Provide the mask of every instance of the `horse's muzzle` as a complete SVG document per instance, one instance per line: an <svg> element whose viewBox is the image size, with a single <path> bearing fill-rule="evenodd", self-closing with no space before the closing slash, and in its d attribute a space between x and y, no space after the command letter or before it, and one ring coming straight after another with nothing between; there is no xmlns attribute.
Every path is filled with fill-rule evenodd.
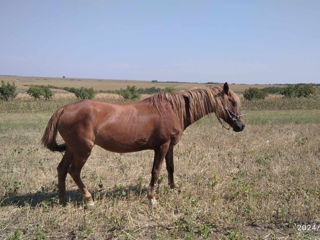
<svg viewBox="0 0 320 240"><path fill-rule="evenodd" d="M245 124L244 124L240 121L234 121L233 128L233 129L235 132L239 132L243 130L245 128Z"/></svg>

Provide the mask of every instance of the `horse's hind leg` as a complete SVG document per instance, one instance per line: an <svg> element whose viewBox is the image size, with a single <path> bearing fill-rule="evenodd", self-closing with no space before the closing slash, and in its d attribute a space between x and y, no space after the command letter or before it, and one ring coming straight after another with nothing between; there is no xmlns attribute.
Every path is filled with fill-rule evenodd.
<svg viewBox="0 0 320 240"><path fill-rule="evenodd" d="M173 147L172 145L170 146L165 158L166 160L166 166L168 174L168 183L169 185L172 189L175 188L174 177L173 172L174 174L174 169L173 152Z"/></svg>
<svg viewBox="0 0 320 240"><path fill-rule="evenodd" d="M74 124L70 125L66 123L61 125L59 132L64 140L67 146L67 150L71 150L72 154L69 165L68 172L71 176L79 188L82 192L85 200L88 204L88 206L92 206L93 202L92 197L88 190L82 181L80 176L82 168L86 162L91 153L91 151L94 145L95 134L93 124L92 118L90 114L83 114L78 116L80 118ZM70 119L66 122L71 121Z"/></svg>
<svg viewBox="0 0 320 240"><path fill-rule="evenodd" d="M92 197L90 193L85 185L82 181L80 176L82 168L90 154L90 153L86 154L73 154L73 156L70 168L69 169L69 173L79 188L82 192L84 199L87 204L87 206L92 207L94 204Z"/></svg>
<svg viewBox="0 0 320 240"><path fill-rule="evenodd" d="M58 174L58 180L59 198L60 204L65 204L66 202L66 198L65 194L66 190L65 181L69 166L70 166L70 162L72 158L72 152L67 150L64 155L62 159L57 168Z"/></svg>
<svg viewBox="0 0 320 240"><path fill-rule="evenodd" d="M160 172L162 163L163 163L164 158L166 155L168 151L170 144L170 142L169 142L160 146L159 148L155 149L154 161L152 170L152 174L149 191L148 192L148 197L151 203L152 204L156 204L155 193L155 186L157 182Z"/></svg>

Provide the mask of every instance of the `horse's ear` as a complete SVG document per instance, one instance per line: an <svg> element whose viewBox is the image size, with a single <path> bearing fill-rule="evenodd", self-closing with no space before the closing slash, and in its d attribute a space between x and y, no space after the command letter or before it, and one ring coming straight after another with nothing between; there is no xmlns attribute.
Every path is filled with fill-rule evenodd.
<svg viewBox="0 0 320 240"><path fill-rule="evenodd" d="M223 89L226 95L227 94L229 93L229 87L227 82L226 81L223 87Z"/></svg>

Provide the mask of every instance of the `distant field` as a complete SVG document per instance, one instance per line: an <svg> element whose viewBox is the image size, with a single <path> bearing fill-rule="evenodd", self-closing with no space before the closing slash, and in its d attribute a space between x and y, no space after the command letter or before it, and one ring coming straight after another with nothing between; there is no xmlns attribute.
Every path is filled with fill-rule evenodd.
<svg viewBox="0 0 320 240"><path fill-rule="evenodd" d="M129 85L134 85L138 88L144 88L157 87L162 88L169 87L173 87L178 90L185 89L189 89L197 87L205 87L210 85L203 83L180 83L160 82L154 83L150 81L127 80L101 79L87 79L65 78L33 77L7 76L0 76L0 80L9 81L15 82L18 87L19 91L25 91L31 85L52 85L60 87L76 87L74 88L83 87L89 88L91 87L97 90L116 90L121 88L125 88ZM250 87L264 88L271 85L258 85L236 84L232 84L231 88L236 92L241 93L246 89ZM221 82L222 85L225 82Z"/></svg>

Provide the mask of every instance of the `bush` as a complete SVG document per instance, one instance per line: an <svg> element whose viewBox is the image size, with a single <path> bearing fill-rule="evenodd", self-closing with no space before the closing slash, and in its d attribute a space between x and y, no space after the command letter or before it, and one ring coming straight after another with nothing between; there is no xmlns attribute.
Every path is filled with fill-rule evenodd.
<svg viewBox="0 0 320 240"><path fill-rule="evenodd" d="M261 90L269 94L280 94L281 92L282 90L283 92L283 87L264 87L266 88L262 88Z"/></svg>
<svg viewBox="0 0 320 240"><path fill-rule="evenodd" d="M316 91L312 84L307 84L299 87L296 95L298 96L296 97L309 97L314 94L315 94Z"/></svg>
<svg viewBox="0 0 320 240"><path fill-rule="evenodd" d="M127 99L133 99L140 98L140 94L153 94L163 92L171 92L175 91L175 88L173 87L160 88L156 87L144 88L137 88L134 86L127 86L127 88L126 89L114 90L100 90L99 92L115 93L121 95L122 97L122 93L124 95L123 97ZM139 96L137 97L131 98L132 92L135 96L137 92ZM72 88L64 88L62 89L69 91L71 90L72 92Z"/></svg>
<svg viewBox="0 0 320 240"><path fill-rule="evenodd" d="M94 97L95 93L93 89L94 88L87 88L81 87L80 89L76 89L75 88L74 93L78 99L92 99Z"/></svg>
<svg viewBox="0 0 320 240"><path fill-rule="evenodd" d="M126 89L122 89L118 90L118 94L125 98L126 99L132 99L130 100L139 99L141 98L141 96L138 91L136 87L134 86L127 86L127 88Z"/></svg>
<svg viewBox="0 0 320 240"><path fill-rule="evenodd" d="M9 82L5 83L4 81L1 81L0 94L0 99L3 100L8 101L10 99L15 98L17 94L16 91L16 87L14 83L10 84Z"/></svg>
<svg viewBox="0 0 320 240"><path fill-rule="evenodd" d="M43 91L41 87L37 86L31 86L27 91L28 94L36 99L38 99L43 95Z"/></svg>
<svg viewBox="0 0 320 240"><path fill-rule="evenodd" d="M162 92L172 92L176 90L172 87L167 87L163 89L161 88L151 87L149 88L141 88L137 89L137 92L140 94L152 94Z"/></svg>
<svg viewBox="0 0 320 240"><path fill-rule="evenodd" d="M289 85L289 86L283 89L281 93L283 95L286 97L294 97L296 94L297 89L298 85Z"/></svg>
<svg viewBox="0 0 320 240"><path fill-rule="evenodd" d="M91 99L95 96L95 92L93 88L86 88L82 87L79 89L78 89L71 87L64 87L63 89L66 91L76 94L74 95L79 99Z"/></svg>
<svg viewBox="0 0 320 240"><path fill-rule="evenodd" d="M285 96L290 98L293 97L299 97L297 98L304 97L309 97L314 94L315 94L316 90L314 86L311 84L301 85L297 84L295 85L290 85L282 90L281 94Z"/></svg>
<svg viewBox="0 0 320 240"><path fill-rule="evenodd" d="M73 93L74 93L78 90L75 88L70 87L72 88L69 87L63 87L63 90Z"/></svg>
<svg viewBox="0 0 320 240"><path fill-rule="evenodd" d="M137 89L137 92L140 94L152 94L161 92L162 90L161 88L151 87L149 88L141 88Z"/></svg>
<svg viewBox="0 0 320 240"><path fill-rule="evenodd" d="M164 90L164 92L174 92L175 91L174 87L166 87Z"/></svg>
<svg viewBox="0 0 320 240"><path fill-rule="evenodd" d="M53 94L50 88L46 86L42 88L43 90L43 97L47 100L51 99L53 95Z"/></svg>
<svg viewBox="0 0 320 240"><path fill-rule="evenodd" d="M244 98L248 100L259 99L264 99L267 95L267 93L257 88L249 88L244 91Z"/></svg>
<svg viewBox="0 0 320 240"><path fill-rule="evenodd" d="M38 99L42 96L47 100L52 98L53 94L51 90L48 86L40 86L34 85L36 86L31 86L27 91L28 94L36 99Z"/></svg>

